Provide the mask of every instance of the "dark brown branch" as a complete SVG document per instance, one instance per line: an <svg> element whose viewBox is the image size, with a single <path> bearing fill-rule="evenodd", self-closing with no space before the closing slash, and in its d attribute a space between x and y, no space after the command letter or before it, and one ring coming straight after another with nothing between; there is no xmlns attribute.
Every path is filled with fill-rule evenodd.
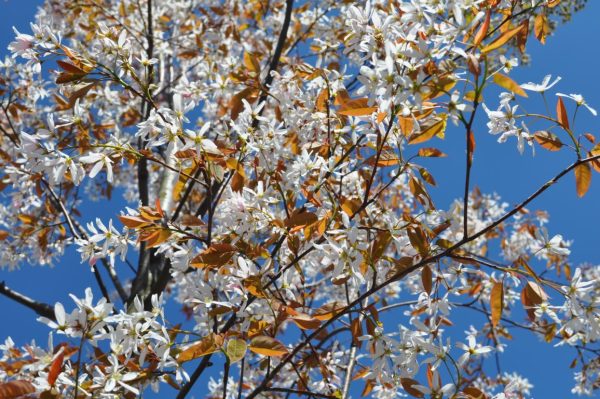
<svg viewBox="0 0 600 399"><path fill-rule="evenodd" d="M25 306L32 310L39 315L47 318L51 320L55 320L55 316L53 308L49 305L35 300L13 290L6 286L5 282L3 280L0 284L0 294L1 294Z"/></svg>
<svg viewBox="0 0 600 399"><path fill-rule="evenodd" d="M205 355L199 365L191 376L189 381L183 386L177 395L175 399L182 399L186 397L192 387L207 367L211 365L210 361L211 355Z"/></svg>

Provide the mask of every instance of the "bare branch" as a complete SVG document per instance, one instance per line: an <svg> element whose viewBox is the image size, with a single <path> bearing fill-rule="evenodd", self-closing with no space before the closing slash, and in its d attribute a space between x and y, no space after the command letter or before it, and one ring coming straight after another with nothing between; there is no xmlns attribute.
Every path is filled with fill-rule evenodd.
<svg viewBox="0 0 600 399"><path fill-rule="evenodd" d="M51 320L55 320L55 316L53 308L49 305L45 303L37 301L7 287L3 280L0 284L0 294L1 294L25 306L32 310L39 315L47 318Z"/></svg>

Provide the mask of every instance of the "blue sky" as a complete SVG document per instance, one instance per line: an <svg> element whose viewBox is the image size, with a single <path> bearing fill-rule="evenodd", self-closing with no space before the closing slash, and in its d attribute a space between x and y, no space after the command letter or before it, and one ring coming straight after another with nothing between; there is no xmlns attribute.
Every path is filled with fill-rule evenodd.
<svg viewBox="0 0 600 399"><path fill-rule="evenodd" d="M529 66L515 69L510 76L518 82L540 82L547 73L564 78L554 89L561 92L582 94L593 107L600 109L600 89L596 75L600 68L600 23L600 0L590 0L586 9L576 15L570 23L560 27L544 47L532 38L528 47L532 60ZM566 151L551 153L538 147L534 158L528 148L523 155L519 155L514 140L499 145L495 137L488 134L482 112L474 131L477 144L473 165L472 184L479 187L482 192L496 192L511 205L519 202L574 160L574 155ZM550 215L549 232L573 240L571 260L575 265L582 262L599 263L600 223L598 203L600 203L600 174L594 173L590 190L584 198L576 198L574 176L569 175L534 202L529 209L546 209ZM517 338L501 358L504 369L517 371L529 378L535 385L533 398L571 398L572 373L568 366L574 354L568 350L553 348L526 334L516 334ZM0 270L0 281L5 280L8 285L38 299L52 303L60 301L70 306L69 289L81 297L84 287L94 285L93 277L86 264L80 264L78 255L72 250L55 267L25 266L20 271L11 273ZM458 129L450 129L444 142L437 143L450 157L426 162L439 184L431 193L439 208L446 208L454 198L461 198L464 181L464 133ZM10 334L20 345L32 338L45 343L48 329L35 321L33 313L0 296L0 340ZM29 34L28 24L39 1L6 1L0 1L0 54L7 54L6 46L13 38L12 25ZM600 139L599 120L582 109L579 113L577 124L579 132L591 132ZM540 103L541 99L532 93L524 103L528 109ZM116 207L105 207L99 216L104 218L115 217ZM498 104L497 96L488 94L485 99L491 109ZM88 211L97 211L97 207L87 205ZM566 101L569 112L573 111L572 103ZM552 110L556 99L549 97ZM466 315L459 322L471 322ZM482 322L478 319L471 321L476 325Z"/></svg>

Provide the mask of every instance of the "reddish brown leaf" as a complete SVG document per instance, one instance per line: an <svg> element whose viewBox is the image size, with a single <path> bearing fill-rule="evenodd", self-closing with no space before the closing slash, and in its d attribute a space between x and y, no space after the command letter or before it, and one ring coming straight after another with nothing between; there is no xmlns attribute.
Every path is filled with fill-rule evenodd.
<svg viewBox="0 0 600 399"><path fill-rule="evenodd" d="M436 148L420 148L418 152L418 156L425 157L446 157L447 155L438 149Z"/></svg>
<svg viewBox="0 0 600 399"><path fill-rule="evenodd" d="M467 399L487 399L487 396L482 391L477 388L473 387L468 387L463 390L463 393L466 395Z"/></svg>
<svg viewBox="0 0 600 399"><path fill-rule="evenodd" d="M286 355L288 352L287 348L279 341L273 338L268 336L263 335L261 336L257 336L252 339L248 348L255 353L266 356L273 357L278 357Z"/></svg>
<svg viewBox="0 0 600 399"><path fill-rule="evenodd" d="M534 138L539 145L546 149L550 151L557 151L562 148L563 144L557 136L550 132L546 131L538 131L534 133Z"/></svg>
<svg viewBox="0 0 600 399"><path fill-rule="evenodd" d="M189 346L178 354L177 360L180 364L197 358L212 353L219 351L222 346L224 341L222 336L218 334L211 333L211 334L203 338L199 341Z"/></svg>
<svg viewBox="0 0 600 399"><path fill-rule="evenodd" d="M539 13L536 17L534 21L534 34L536 38L541 42L539 43L545 44L546 38L550 31L550 27L547 16L543 13Z"/></svg>
<svg viewBox="0 0 600 399"><path fill-rule="evenodd" d="M224 265L232 259L237 250L233 245L224 243L214 244L193 259L190 263L191 266L199 268L216 268Z"/></svg>
<svg viewBox="0 0 600 399"><path fill-rule="evenodd" d="M349 116L365 116L370 115L379 109L375 106L368 106L368 98L359 98L357 99L353 99L343 102L338 111L339 114Z"/></svg>
<svg viewBox="0 0 600 399"><path fill-rule="evenodd" d="M304 313L298 313L290 319L301 329L306 330L310 330L319 328L321 324L320 320Z"/></svg>
<svg viewBox="0 0 600 399"><path fill-rule="evenodd" d="M35 392L35 388L29 381L19 380L11 381L0 384L0 399L16 399L24 395L30 394Z"/></svg>
<svg viewBox="0 0 600 399"><path fill-rule="evenodd" d="M147 220L143 219L139 216L119 215L118 217L119 219L126 227L135 229L138 228L151 224L152 223Z"/></svg>
<svg viewBox="0 0 600 399"><path fill-rule="evenodd" d="M591 177L592 177L590 164L584 163L575 167L574 174L575 172L576 188L577 194L579 197L583 197L589 189L591 182Z"/></svg>
<svg viewBox="0 0 600 399"><path fill-rule="evenodd" d="M564 129L569 130L569 124L567 112L564 104L561 97L558 97L557 103L556 107L557 119L559 123Z"/></svg>
<svg viewBox="0 0 600 399"><path fill-rule="evenodd" d="M61 371L64 358L64 352L61 348L61 350L59 353L54 359L51 364L48 374L47 379L49 386L53 386L57 378Z"/></svg>
<svg viewBox="0 0 600 399"><path fill-rule="evenodd" d="M443 135L446 128L446 120L442 118L436 122L426 127L422 130L417 133L412 135L408 142L410 144L415 144L422 143L429 140L435 136Z"/></svg>
<svg viewBox="0 0 600 399"><path fill-rule="evenodd" d="M495 328L497 326L501 318L504 305L504 291L502 282L497 282L493 285L490 296L491 318L492 324Z"/></svg>
<svg viewBox="0 0 600 399"><path fill-rule="evenodd" d="M289 218L285 220L285 226L290 229L295 228L299 228L316 223L318 219L317 215L311 212L306 211L304 208L301 208L296 210L291 214Z"/></svg>
<svg viewBox="0 0 600 399"><path fill-rule="evenodd" d="M422 284L425 291L429 294L431 293L433 280L432 279L432 272L430 267L426 265L422 268L421 277Z"/></svg>
<svg viewBox="0 0 600 399"><path fill-rule="evenodd" d="M522 30L523 29L522 25L517 27L506 31L490 44L484 47L481 51L482 54L484 54L499 48L501 47Z"/></svg>
<svg viewBox="0 0 600 399"><path fill-rule="evenodd" d="M329 303L324 305L319 308L314 312L313 317L319 320L324 321L328 320L338 314L346 308L342 303L336 302L332 302L334 303Z"/></svg>
<svg viewBox="0 0 600 399"><path fill-rule="evenodd" d="M409 378L401 378L401 384L404 389L406 392L414 397L419 398L424 398L425 394L418 389L414 387L420 384L416 380Z"/></svg>
<svg viewBox="0 0 600 399"><path fill-rule="evenodd" d="M491 18L491 11L489 8L486 13L486 16L484 21L480 27L480 28L475 36L473 44L476 47L481 43L487 34L489 29Z"/></svg>

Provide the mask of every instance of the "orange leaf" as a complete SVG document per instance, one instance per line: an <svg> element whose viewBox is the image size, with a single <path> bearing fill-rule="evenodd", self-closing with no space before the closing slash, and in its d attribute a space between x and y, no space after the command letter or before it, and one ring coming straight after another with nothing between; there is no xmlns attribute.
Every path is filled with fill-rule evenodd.
<svg viewBox="0 0 600 399"><path fill-rule="evenodd" d="M6 231L0 230L0 241L5 240L9 235L10 234Z"/></svg>
<svg viewBox="0 0 600 399"><path fill-rule="evenodd" d="M589 156L592 157L596 156L600 156L600 143L599 143L589 152ZM591 162L594 169L599 173L600 173L600 158L592 161Z"/></svg>
<svg viewBox="0 0 600 399"><path fill-rule="evenodd" d="M416 144L421 143L427 141L436 135L443 135L446 128L446 120L443 118L415 134L409 139L408 144Z"/></svg>
<svg viewBox="0 0 600 399"><path fill-rule="evenodd" d="M479 30L475 36L474 41L474 46L477 47L483 40L487 34L487 33L489 29L491 18L491 10L489 9L488 8L485 19Z"/></svg>
<svg viewBox="0 0 600 399"><path fill-rule="evenodd" d="M379 108L368 105L368 98L364 98L352 99L345 102L341 105L338 111L339 114L349 116L363 116L370 115L375 112Z"/></svg>
<svg viewBox="0 0 600 399"><path fill-rule="evenodd" d="M243 56L243 59L245 67L252 72L256 74L260 74L260 64L256 56L253 54L246 52L245 52Z"/></svg>
<svg viewBox="0 0 600 399"><path fill-rule="evenodd" d="M522 25L515 28L509 30L505 32L499 37L490 44L484 47L480 52L484 54L499 48L506 43L523 29Z"/></svg>
<svg viewBox="0 0 600 399"><path fill-rule="evenodd" d="M523 97L528 97L526 93L517 83L507 76L502 74L498 73L494 75L494 82L501 87Z"/></svg>
<svg viewBox="0 0 600 399"><path fill-rule="evenodd" d="M397 154L392 151L387 150L383 150L380 154L378 159L376 155L371 156L366 162L367 164L372 166L376 164L382 167L393 166L397 165L401 163L401 159L399 158Z"/></svg>
<svg viewBox="0 0 600 399"><path fill-rule="evenodd" d="M253 275L243 279L243 286L248 292L256 297L261 298L265 298L267 297L262 287L262 283L261 276L257 275Z"/></svg>
<svg viewBox="0 0 600 399"><path fill-rule="evenodd" d="M266 356L272 357L279 357L287 354L288 352L287 348L279 341L273 338L268 336L263 335L261 336L257 336L252 339L248 348L255 353Z"/></svg>
<svg viewBox="0 0 600 399"><path fill-rule="evenodd" d="M182 363L196 359L196 358L219 351L222 346L224 341L222 336L219 334L211 333L211 334L181 351L177 357L177 362Z"/></svg>
<svg viewBox="0 0 600 399"><path fill-rule="evenodd" d="M550 132L546 131L538 131L534 133L534 138L538 143L542 147L550 151L558 151L562 148L563 144L557 136Z"/></svg>
<svg viewBox="0 0 600 399"><path fill-rule="evenodd" d="M172 233L170 230L161 228L152 233L148 235L140 235L140 240L146 242L146 247L149 248L156 247L163 243L170 237Z"/></svg>
<svg viewBox="0 0 600 399"><path fill-rule="evenodd" d="M493 285L490 296L491 316L492 325L495 327L497 326L501 318L502 312L504 305L504 297L503 282L497 282Z"/></svg>
<svg viewBox="0 0 600 399"><path fill-rule="evenodd" d="M219 244L214 244L195 257L190 263L191 266L199 268L212 267L219 267L225 265L233 256L237 250L233 245L224 243Z"/></svg>
<svg viewBox="0 0 600 399"><path fill-rule="evenodd" d="M313 317L319 320L324 321L328 320L332 318L339 313L344 310L345 306L341 303L337 302L332 302L334 303L329 303L324 305L319 308L314 312Z"/></svg>
<svg viewBox="0 0 600 399"><path fill-rule="evenodd" d="M549 25L547 16L543 12L542 14L537 15L534 21L534 31L535 37L541 42L539 43L545 44L547 35L549 34L550 29L550 25Z"/></svg>
<svg viewBox="0 0 600 399"><path fill-rule="evenodd" d="M575 167L574 174L575 172L576 186L577 194L580 198L584 196L588 190L591 182L591 169L589 164L585 163L579 165Z"/></svg>
<svg viewBox="0 0 600 399"><path fill-rule="evenodd" d="M320 327L321 323L318 319L309 315L303 313L299 313L294 316L290 318L300 329L307 330L316 329Z"/></svg>
<svg viewBox="0 0 600 399"><path fill-rule="evenodd" d="M567 112L564 104L561 97L558 97L557 103L556 107L557 119L559 123L564 129L569 130L569 124Z"/></svg>
<svg viewBox="0 0 600 399"><path fill-rule="evenodd" d="M126 227L131 228L139 228L143 226L151 224L148 220L143 219L137 216L121 215L118 216L119 219Z"/></svg>
<svg viewBox="0 0 600 399"><path fill-rule="evenodd" d="M294 228L298 228L310 225L318 221L317 215L311 212L306 211L304 207L299 209L295 210L289 218L285 220L285 226L290 229Z"/></svg>
<svg viewBox="0 0 600 399"><path fill-rule="evenodd" d="M423 157L446 157L447 155L438 149L436 148L420 148L418 152L418 156Z"/></svg>

